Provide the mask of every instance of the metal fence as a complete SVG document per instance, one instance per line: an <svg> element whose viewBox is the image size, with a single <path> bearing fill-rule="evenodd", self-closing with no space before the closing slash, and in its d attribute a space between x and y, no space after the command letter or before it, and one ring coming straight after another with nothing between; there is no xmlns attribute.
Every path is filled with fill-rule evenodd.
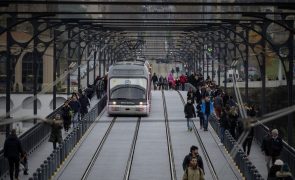
<svg viewBox="0 0 295 180"><path fill-rule="evenodd" d="M256 168L248 158L247 156L242 149L238 146L237 147L237 143L235 140L227 130L225 131L224 140L224 145L228 152L230 152L234 149L232 148L236 148L236 154L233 158L236 164L239 168L243 175L246 179L257 180L262 180L263 178ZM211 119L213 120L209 121L211 125L219 137L221 137L221 133L219 123L218 124L217 120Z"/></svg>
<svg viewBox="0 0 295 180"><path fill-rule="evenodd" d="M107 99L105 95L94 108L87 114L84 117L77 127L66 137L63 141L44 161L30 179L31 180L46 180L51 178L54 173L59 167L82 137L87 130L104 108L105 107Z"/></svg>
<svg viewBox="0 0 295 180"><path fill-rule="evenodd" d="M24 150L26 152L29 154L33 152L42 142L48 138L50 131L50 126L47 125L43 123L38 123L32 127L27 131L19 137L20 140ZM0 176L1 178L7 173L9 169L8 162L4 156L4 151L3 148L0 152ZM61 107L60 107L46 117L49 118L56 116L54 115L58 113L59 113L61 109Z"/></svg>

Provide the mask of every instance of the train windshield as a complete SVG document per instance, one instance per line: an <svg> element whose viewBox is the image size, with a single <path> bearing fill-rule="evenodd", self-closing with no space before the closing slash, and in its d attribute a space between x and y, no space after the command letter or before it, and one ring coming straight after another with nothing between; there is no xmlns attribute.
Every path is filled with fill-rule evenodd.
<svg viewBox="0 0 295 180"><path fill-rule="evenodd" d="M143 78L111 78L110 81L110 99L114 99L131 100L139 100L146 99L147 79Z"/></svg>

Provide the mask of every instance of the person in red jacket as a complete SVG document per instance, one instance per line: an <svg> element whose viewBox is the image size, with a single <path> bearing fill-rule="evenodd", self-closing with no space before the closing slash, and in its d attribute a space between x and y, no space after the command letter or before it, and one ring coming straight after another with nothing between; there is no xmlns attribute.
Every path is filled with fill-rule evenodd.
<svg viewBox="0 0 295 180"><path fill-rule="evenodd" d="M185 88L185 84L187 81L186 77L183 73L179 78L181 86L182 86L182 90L183 92Z"/></svg>

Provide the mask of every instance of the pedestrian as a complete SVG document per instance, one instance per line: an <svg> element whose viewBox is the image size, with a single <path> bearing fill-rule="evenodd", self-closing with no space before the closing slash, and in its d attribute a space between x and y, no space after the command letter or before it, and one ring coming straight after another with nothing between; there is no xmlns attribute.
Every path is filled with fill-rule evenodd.
<svg viewBox="0 0 295 180"><path fill-rule="evenodd" d="M155 72L152 77L153 87L154 85L154 90L158 90L157 89L158 78Z"/></svg>
<svg viewBox="0 0 295 180"><path fill-rule="evenodd" d="M276 180L276 173L281 170L282 165L284 164L282 160L278 159L277 159L274 164L270 169L268 175L267 180Z"/></svg>
<svg viewBox="0 0 295 180"><path fill-rule="evenodd" d="M272 166L277 158L278 159L281 153L281 151L283 147L283 143L281 137L278 136L279 134L277 129L273 129L271 132L272 138L270 140L270 155L272 159Z"/></svg>
<svg viewBox="0 0 295 180"><path fill-rule="evenodd" d="M185 171L188 167L190 163L190 161L192 158L196 158L197 159L197 163L200 168L201 168L204 174L204 168L202 158L199 154L198 151L198 147L193 145L192 147L191 145L190 151L191 152L187 155L185 157L182 164L183 170Z"/></svg>
<svg viewBox="0 0 295 180"><path fill-rule="evenodd" d="M226 130L230 129L229 128L229 124L227 112L225 108L222 108L220 120L219 119L220 126L221 142L222 143L224 143L225 131Z"/></svg>
<svg viewBox="0 0 295 180"><path fill-rule="evenodd" d="M235 106L230 106L229 109L228 113L229 121L229 131L232 136L232 137L236 139L237 138L236 127L237 129L238 117L239 117L238 108Z"/></svg>
<svg viewBox="0 0 295 180"><path fill-rule="evenodd" d="M187 103L184 108L185 117L187 120L187 125L188 131L192 131L192 118L195 118L196 116L194 105L193 105L191 100L189 99L187 102Z"/></svg>
<svg viewBox="0 0 295 180"><path fill-rule="evenodd" d="M22 157L24 156L24 152L21 143L16 134L16 130L12 128L11 133L6 139L4 143L4 157L8 158L9 168L10 179L12 180L15 179L13 178L18 179L19 173L20 157Z"/></svg>
<svg viewBox="0 0 295 180"><path fill-rule="evenodd" d="M24 175L28 175L28 163L27 154L25 151L23 157L21 157L20 162L20 163L23 167L23 173Z"/></svg>
<svg viewBox="0 0 295 180"><path fill-rule="evenodd" d="M76 127L78 125L79 117L80 110L81 106L76 96L72 96L70 103L69 101L69 105L71 108L73 113L72 116L72 120L71 120L73 124L73 127Z"/></svg>
<svg viewBox="0 0 295 180"><path fill-rule="evenodd" d="M86 94L85 92L83 95L82 93L82 97L81 95L79 99L80 106L80 110L81 120L82 120L84 116L88 113L88 107L90 107L89 99Z"/></svg>
<svg viewBox="0 0 295 180"><path fill-rule="evenodd" d="M252 142L254 137L254 129L252 126L249 131L249 133L247 137L243 143L242 146L244 151L247 155L248 156L249 156L251 149Z"/></svg>
<svg viewBox="0 0 295 180"><path fill-rule="evenodd" d="M72 110L68 103L70 102L66 101L65 102L62 108L62 113L63 125L66 133L67 133L70 127L72 115Z"/></svg>
<svg viewBox="0 0 295 180"><path fill-rule="evenodd" d="M54 119L52 120L47 120L46 122L51 125L51 132L49 140L49 142L52 142L53 144L53 149L56 149L57 145L58 144L56 143L61 144L62 140L62 133L61 128L62 130L62 123L64 122L62 122L60 114L56 114Z"/></svg>
<svg viewBox="0 0 295 180"><path fill-rule="evenodd" d="M96 87L96 93L97 99L100 99L102 96L104 92L104 83L103 79L100 79L97 84Z"/></svg>
<svg viewBox="0 0 295 180"><path fill-rule="evenodd" d="M206 101L202 102L201 109L202 112L204 117L204 131L208 131L208 120L211 113L213 113L214 109L213 106L213 102L211 101L210 100L209 96L207 96L206 95L205 100Z"/></svg>
<svg viewBox="0 0 295 180"><path fill-rule="evenodd" d="M197 116L199 117L200 123L200 129L202 129L204 124L204 116L201 110L201 107L202 101L198 103L197 104L197 108L196 106L197 112Z"/></svg>
<svg viewBox="0 0 295 180"><path fill-rule="evenodd" d="M264 152L265 156L266 164L268 172L271 166L271 161L272 159L270 155L271 145L271 132L270 130L264 138L263 136L263 139L261 147L262 152Z"/></svg>
<svg viewBox="0 0 295 180"><path fill-rule="evenodd" d="M189 100L189 98L192 102L192 104L194 104L195 94L193 91L192 87L190 87L187 93L187 100Z"/></svg>
<svg viewBox="0 0 295 180"><path fill-rule="evenodd" d="M247 137L243 143L243 146L242 144L244 152L248 153L247 154L247 156L249 156L251 148L252 143L254 136L254 127L251 127L249 131L249 133ZM256 112L254 108L254 105L252 105L248 110L247 112L250 117L250 118L254 118L256 116ZM243 129L244 131L244 128Z"/></svg>
<svg viewBox="0 0 295 180"><path fill-rule="evenodd" d="M193 157L190 161L190 165L188 167L185 171L183 175L183 176L182 180L204 180L204 174L202 170L199 166L197 162L197 158Z"/></svg>
<svg viewBox="0 0 295 180"><path fill-rule="evenodd" d="M284 163L281 168L281 170L276 172L276 180L293 180L292 173L291 174L290 169L287 163Z"/></svg>
<svg viewBox="0 0 295 180"><path fill-rule="evenodd" d="M221 116L221 113L223 105L223 100L220 93L218 93L216 97L214 99L214 104L215 112L218 118L222 117Z"/></svg>

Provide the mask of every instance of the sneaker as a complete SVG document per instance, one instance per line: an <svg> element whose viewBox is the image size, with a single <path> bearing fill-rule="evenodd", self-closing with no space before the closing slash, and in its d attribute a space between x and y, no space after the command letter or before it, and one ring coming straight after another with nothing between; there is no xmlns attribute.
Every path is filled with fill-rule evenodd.
<svg viewBox="0 0 295 180"><path fill-rule="evenodd" d="M192 128L190 128L190 131L192 131Z"/></svg>

